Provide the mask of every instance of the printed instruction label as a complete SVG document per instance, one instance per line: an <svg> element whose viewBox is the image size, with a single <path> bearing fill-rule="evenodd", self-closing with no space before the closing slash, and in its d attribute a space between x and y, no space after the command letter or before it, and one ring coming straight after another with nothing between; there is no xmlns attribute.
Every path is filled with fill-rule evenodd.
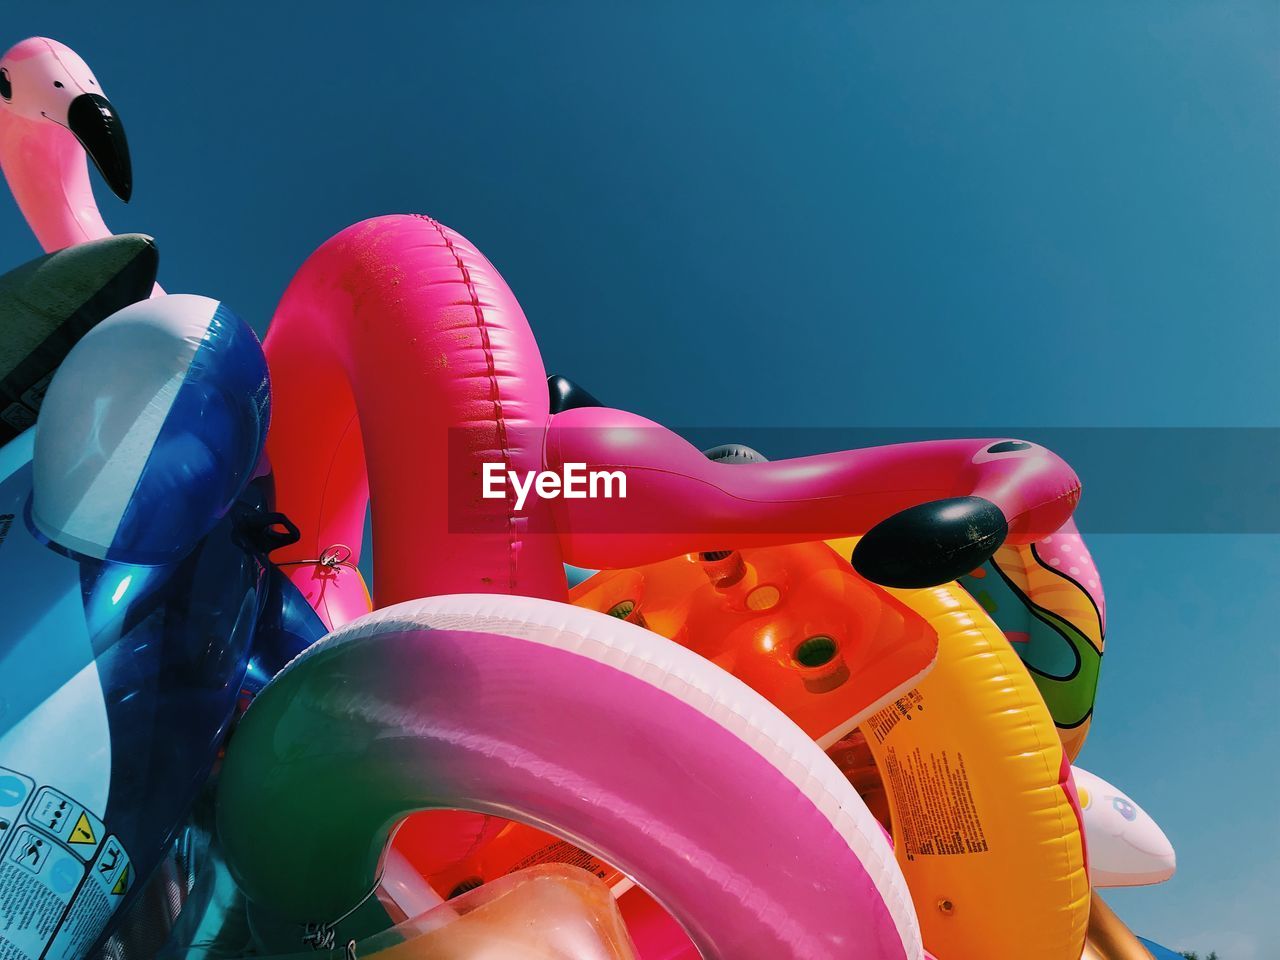
<svg viewBox="0 0 1280 960"><path fill-rule="evenodd" d="M106 834L100 817L52 786L38 786L31 777L0 766L0 960L79 960L96 940L134 882L131 863L119 840Z"/></svg>
<svg viewBox="0 0 1280 960"><path fill-rule="evenodd" d="M886 748L883 767L895 804L901 836L897 838L910 861L917 856L975 854L985 852L989 849L981 821L976 808L963 754L958 751L925 751L918 748L901 752L892 746Z"/></svg>
<svg viewBox="0 0 1280 960"><path fill-rule="evenodd" d="M913 688L892 703L878 711L863 725L864 730L869 730L876 739L877 744L882 744L899 722L904 720L910 721L913 715L924 711L923 695L918 689Z"/></svg>
<svg viewBox="0 0 1280 960"><path fill-rule="evenodd" d="M556 841L530 854L515 864L508 870L508 874L537 865L552 863L565 864L583 869L604 880L614 872L605 862L567 841Z"/></svg>

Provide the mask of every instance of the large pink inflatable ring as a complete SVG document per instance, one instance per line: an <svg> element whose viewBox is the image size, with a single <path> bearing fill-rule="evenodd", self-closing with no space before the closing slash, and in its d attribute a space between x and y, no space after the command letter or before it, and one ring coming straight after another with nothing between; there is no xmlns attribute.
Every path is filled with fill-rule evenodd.
<svg viewBox="0 0 1280 960"><path fill-rule="evenodd" d="M623 869L671 911L707 959L920 960L922 951L914 910L889 842L854 790L812 740L759 695L709 662L644 629L600 613L541 599L493 595L453 595L399 604L362 617L334 633L294 661L253 703L231 744L222 775L218 822L230 868L254 905L295 923L332 924L338 942L368 934L369 911L352 913L374 887L388 839L404 816L423 809L465 809L516 819L554 832Z"/></svg>

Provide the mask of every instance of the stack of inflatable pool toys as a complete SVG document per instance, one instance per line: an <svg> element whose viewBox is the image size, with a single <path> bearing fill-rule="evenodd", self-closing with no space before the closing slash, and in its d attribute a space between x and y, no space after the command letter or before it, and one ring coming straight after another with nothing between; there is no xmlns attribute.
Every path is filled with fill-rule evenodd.
<svg viewBox="0 0 1280 960"><path fill-rule="evenodd" d="M567 379L546 376L532 331L502 277L463 236L425 216L385 216L354 225L323 244L297 271L261 343L226 304L156 287L157 249L148 236L109 234L93 198L87 159L122 200L133 188L125 131L93 72L66 46L36 37L0 58L0 166L46 255L1 277L0 551L6 624L0 656L0 952L8 960L321 955L399 958L803 958L1055 960L1165 956L1132 934L1099 897L1099 888L1159 883L1174 873L1174 851L1155 822L1115 786L1073 764L1088 734L1103 648L1105 605L1097 571L1071 519L1081 485L1066 463L1035 443L1004 437L906 444L774 462L741 444L701 452L658 424L604 405ZM495 462L512 482L583 463L592 475L625 475L626 497L480 496L479 477ZM376 579L371 599L357 566L371 488Z"/></svg>

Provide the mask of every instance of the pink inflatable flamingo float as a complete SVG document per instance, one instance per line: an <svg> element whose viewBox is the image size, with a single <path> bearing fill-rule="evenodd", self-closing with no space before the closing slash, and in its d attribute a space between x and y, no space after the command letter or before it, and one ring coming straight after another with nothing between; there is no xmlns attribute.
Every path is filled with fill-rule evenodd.
<svg viewBox="0 0 1280 960"><path fill-rule="evenodd" d="M564 600L562 561L593 568L635 566L686 553L866 534L853 560L867 578L891 586L923 586L948 581L980 565L1002 542L1028 543L1053 532L1069 517L1079 497L1080 481L1065 463L1045 448L1006 437L914 443L763 463L716 464L671 431L635 415L599 406L574 405L573 388L558 381L554 414L538 346L514 295L491 264L461 235L425 216L385 216L353 225L327 242L303 264L281 301L265 342L275 390L270 446L280 507L300 526L304 538L274 558L295 564L294 580L334 626L364 611L364 593L354 571L334 575L334 565L302 563L349 547L357 560L368 496L372 492L377 606L447 593L510 593ZM569 499L528 496L520 507L512 487L500 499L481 496L486 463L518 476L564 471L570 463L626 475L626 498Z"/></svg>
<svg viewBox="0 0 1280 960"><path fill-rule="evenodd" d="M76 53L57 41L36 36L14 45L0 59L0 165L21 211L46 252L111 235L100 214L89 181L86 156L94 162L109 187L122 200L129 201L132 191L131 162L123 125L86 64Z"/></svg>
<svg viewBox="0 0 1280 960"><path fill-rule="evenodd" d="M26 221L46 253L113 235L103 220L93 194L86 160L92 160L109 188L126 203L132 196L132 164L123 124L86 63L67 46L49 38L33 37L15 44L0 59L0 168ZM156 283L152 296L163 295L163 289Z"/></svg>

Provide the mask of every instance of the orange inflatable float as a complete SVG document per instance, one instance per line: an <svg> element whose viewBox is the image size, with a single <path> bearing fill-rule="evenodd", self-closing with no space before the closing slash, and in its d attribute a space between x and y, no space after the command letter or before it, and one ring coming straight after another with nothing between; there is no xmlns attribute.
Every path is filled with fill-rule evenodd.
<svg viewBox="0 0 1280 960"><path fill-rule="evenodd" d="M570 593L573 603L629 620L680 643L727 670L773 702L825 749L926 674L938 653L938 636L925 617L880 587L863 580L827 544L815 543L688 555L637 568L603 573L582 583Z"/></svg>

